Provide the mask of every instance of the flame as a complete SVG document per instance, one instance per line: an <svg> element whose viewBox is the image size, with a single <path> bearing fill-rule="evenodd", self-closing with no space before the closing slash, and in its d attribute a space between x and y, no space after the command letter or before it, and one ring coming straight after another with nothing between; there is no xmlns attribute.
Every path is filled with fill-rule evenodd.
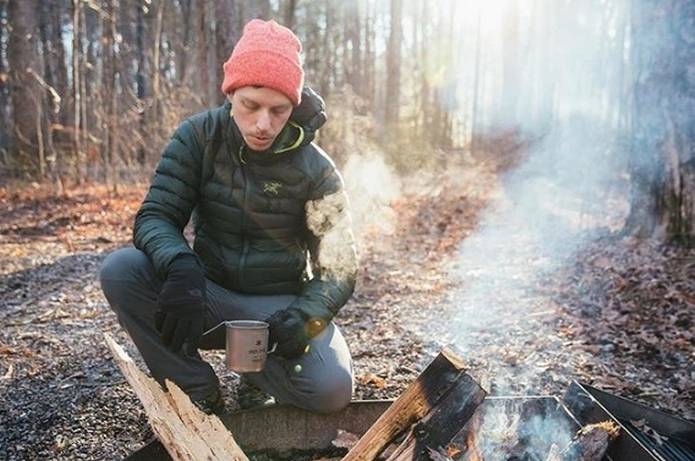
<svg viewBox="0 0 695 461"><path fill-rule="evenodd" d="M466 461L484 461L478 449L477 436L477 430L472 430L468 432L466 440Z"/></svg>

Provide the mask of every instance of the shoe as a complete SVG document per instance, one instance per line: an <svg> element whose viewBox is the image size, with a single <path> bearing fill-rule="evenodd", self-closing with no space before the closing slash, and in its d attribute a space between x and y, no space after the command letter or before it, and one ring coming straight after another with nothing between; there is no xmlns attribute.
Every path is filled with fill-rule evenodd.
<svg viewBox="0 0 695 461"><path fill-rule="evenodd" d="M208 415L214 414L219 416L224 413L225 405L222 395L219 389L217 389L203 399L197 400L192 401L195 406L203 412Z"/></svg>
<svg viewBox="0 0 695 461"><path fill-rule="evenodd" d="M275 398L261 390L252 384L242 375L240 380L240 384L237 390L237 399L240 409L244 410L270 406L275 404L276 402Z"/></svg>

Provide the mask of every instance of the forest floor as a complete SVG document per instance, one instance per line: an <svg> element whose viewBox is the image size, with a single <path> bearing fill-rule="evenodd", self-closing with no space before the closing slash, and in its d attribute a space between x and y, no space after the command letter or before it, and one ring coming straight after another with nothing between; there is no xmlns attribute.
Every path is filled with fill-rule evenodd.
<svg viewBox="0 0 695 461"><path fill-rule="evenodd" d="M438 187L414 192L407 190L390 204L394 225L387 231L382 227L364 228L361 243L362 270L356 293L337 319L353 352L356 379L355 398L396 398L445 344L451 344L470 364L470 375L490 385L493 393L562 394L573 378L612 392L695 420L695 250L623 238L605 230L589 230L590 238L548 270L532 270L545 257L523 238L523 228L493 244L505 247L486 254L487 266L466 267L474 260L465 242L476 243L486 211L502 188L493 172L478 171L436 182ZM140 404L114 364L101 335L108 331L136 357L133 345L119 327L100 290L96 274L107 253L130 243L131 223L145 191L145 185L122 186L117 196L100 186L75 187L59 197L50 186L28 186L0 191L0 459L77 459L118 460L143 444L147 423ZM222 369L222 352L209 352L205 355L220 372L228 405L234 406L236 378ZM477 283L495 271L489 285Z"/></svg>

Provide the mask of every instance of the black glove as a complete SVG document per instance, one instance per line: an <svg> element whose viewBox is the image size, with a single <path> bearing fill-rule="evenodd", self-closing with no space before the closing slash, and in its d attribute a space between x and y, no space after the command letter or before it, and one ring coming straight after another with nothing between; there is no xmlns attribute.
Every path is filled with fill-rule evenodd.
<svg viewBox="0 0 695 461"><path fill-rule="evenodd" d="M316 131L325 123L327 119L324 100L314 90L309 87L304 87L301 96L301 103L293 109L290 118L296 122L312 131Z"/></svg>
<svg viewBox="0 0 695 461"><path fill-rule="evenodd" d="M176 353L182 346L186 340L191 350L197 349L204 327L206 308L206 281L202 269L193 255L180 255L172 261L167 276L158 297L158 310L155 315L155 327L160 332L163 343Z"/></svg>
<svg viewBox="0 0 695 461"><path fill-rule="evenodd" d="M297 358L307 351L309 342L312 338L320 333L326 327L326 322L321 319L306 319L304 314L298 309L289 308L275 313L266 320L269 325L269 344L277 344L275 353L287 359Z"/></svg>

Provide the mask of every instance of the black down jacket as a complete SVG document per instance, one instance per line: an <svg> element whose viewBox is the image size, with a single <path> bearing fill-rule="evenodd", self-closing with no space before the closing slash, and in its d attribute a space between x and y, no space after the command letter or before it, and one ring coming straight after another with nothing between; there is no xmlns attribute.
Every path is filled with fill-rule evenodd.
<svg viewBox="0 0 695 461"><path fill-rule="evenodd" d="M299 299L291 306L301 310L308 319L329 321L345 303L353 292L357 270L356 252L342 179L332 160L312 142L316 130L325 122L322 99L306 88L301 103L267 153L249 152L231 115L229 101L219 108L191 116L178 127L164 151L147 194L136 216L133 234L134 245L147 254L161 278L165 278L170 262L179 255L189 253L196 255L209 278L227 289L246 293L267 294L297 294ZM191 217L195 234L192 250L183 235L183 230Z"/></svg>

